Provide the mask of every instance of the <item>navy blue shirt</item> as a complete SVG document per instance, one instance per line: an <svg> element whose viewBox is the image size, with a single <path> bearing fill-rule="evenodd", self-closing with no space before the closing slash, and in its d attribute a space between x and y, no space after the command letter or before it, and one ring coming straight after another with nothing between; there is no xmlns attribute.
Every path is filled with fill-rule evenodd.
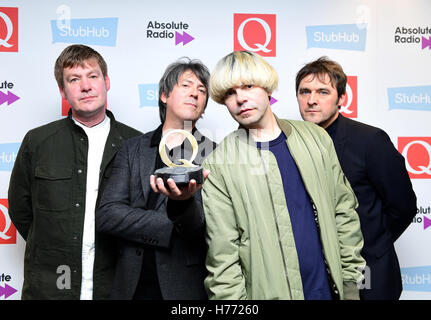
<svg viewBox="0 0 431 320"><path fill-rule="evenodd" d="M305 300L327 300L332 299L330 288L327 276L319 233L314 219L314 215L310 199L305 187L298 169L286 143L286 137L282 131L278 138L269 142L269 150L275 155L282 179L286 201L289 213L299 262ZM261 143L257 143L258 148L262 148ZM268 143L264 144L268 147Z"/></svg>

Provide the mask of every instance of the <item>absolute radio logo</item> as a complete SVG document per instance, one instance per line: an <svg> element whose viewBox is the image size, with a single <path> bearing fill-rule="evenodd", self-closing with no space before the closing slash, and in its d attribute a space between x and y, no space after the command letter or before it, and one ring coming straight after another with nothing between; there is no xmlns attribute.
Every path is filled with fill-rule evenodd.
<svg viewBox="0 0 431 320"><path fill-rule="evenodd" d="M245 50L257 53L263 56L272 57L276 56L276 14L244 14L236 13L234 16L234 51L240 51Z"/></svg>
<svg viewBox="0 0 431 320"><path fill-rule="evenodd" d="M417 213L415 217L413 218L412 223L422 225L424 230L428 229L431 225L431 215L431 207L429 206L427 207L419 206L417 210Z"/></svg>
<svg viewBox="0 0 431 320"><path fill-rule="evenodd" d="M406 167L409 175L411 179L431 179L431 137L398 137L398 151L402 154L405 159Z"/></svg>
<svg viewBox="0 0 431 320"><path fill-rule="evenodd" d="M16 101L20 99L19 97L9 90L13 89L14 85L12 82L8 81L4 81L0 83L0 89L5 91L0 91L0 106L1 106L5 103L7 103L7 107L8 106Z"/></svg>
<svg viewBox="0 0 431 320"><path fill-rule="evenodd" d="M13 225L9 216L8 209L8 203L7 199L0 199L0 244L16 244L16 236L17 232L15 226Z"/></svg>
<svg viewBox="0 0 431 320"><path fill-rule="evenodd" d="M7 282L10 282L12 279L11 275L3 273L1 274L0 275L0 298L8 299L11 296L18 291L14 288L10 286Z"/></svg>
<svg viewBox="0 0 431 320"><path fill-rule="evenodd" d="M175 45L181 44L182 42L183 46L195 39L194 37L189 34L184 30L189 30L189 24L182 21L176 22L168 22L150 21L147 25L146 35L147 39L175 39Z"/></svg>
<svg viewBox="0 0 431 320"><path fill-rule="evenodd" d="M0 7L0 52L18 52L18 8L8 7Z"/></svg>
<svg viewBox="0 0 431 320"><path fill-rule="evenodd" d="M400 45L407 45L412 46L410 45L420 46L422 50L426 49L431 50L431 27L413 27L399 26L395 28L394 39L394 43Z"/></svg>
<svg viewBox="0 0 431 320"><path fill-rule="evenodd" d="M358 116L358 109L357 100L358 96L357 85L357 76L347 76L346 95L346 97L345 101L343 105L341 105L340 112L341 112L343 116L350 118L357 118Z"/></svg>

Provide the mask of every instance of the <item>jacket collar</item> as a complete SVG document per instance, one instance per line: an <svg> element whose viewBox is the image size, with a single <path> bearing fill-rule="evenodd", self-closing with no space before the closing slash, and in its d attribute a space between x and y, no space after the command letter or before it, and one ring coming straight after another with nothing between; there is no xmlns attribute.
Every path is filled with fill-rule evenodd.
<svg viewBox="0 0 431 320"><path fill-rule="evenodd" d="M286 138L290 138L289 137L292 132L292 128L291 126L287 121L281 122L279 118L274 114L276 120L280 128L283 132L285 134Z"/></svg>
<svg viewBox="0 0 431 320"><path fill-rule="evenodd" d="M159 144L161 140L162 136L162 125L160 125L153 133L151 137L150 143L150 147L158 147Z"/></svg>
<svg viewBox="0 0 431 320"><path fill-rule="evenodd" d="M256 143L250 133L250 130L240 125L237 130L233 133L239 140L240 141L248 144L252 146L256 146ZM282 122L274 113L274 116L276 120L278 125L285 135L287 140L290 135L292 132L292 128L290 124L288 122L284 121Z"/></svg>
<svg viewBox="0 0 431 320"><path fill-rule="evenodd" d="M111 122L111 129L113 126L116 122L115 118L112 112L106 109L105 112L106 116L108 116L110 118ZM75 124L72 118L72 110L70 107L68 113L67 118L69 121L69 123L75 125Z"/></svg>

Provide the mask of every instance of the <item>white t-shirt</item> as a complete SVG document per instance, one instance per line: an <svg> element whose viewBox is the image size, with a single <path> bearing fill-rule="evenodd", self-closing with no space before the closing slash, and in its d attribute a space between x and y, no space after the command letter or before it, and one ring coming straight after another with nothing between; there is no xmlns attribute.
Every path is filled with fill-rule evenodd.
<svg viewBox="0 0 431 320"><path fill-rule="evenodd" d="M98 193L100 168L106 142L110 129L110 118L105 115L105 119L100 123L90 128L85 126L74 119L75 123L79 126L83 128L88 138L88 150L87 169L86 196L85 211L84 226L82 242L82 274L81 291L80 300L89 300L93 299L93 272L95 252L95 210Z"/></svg>

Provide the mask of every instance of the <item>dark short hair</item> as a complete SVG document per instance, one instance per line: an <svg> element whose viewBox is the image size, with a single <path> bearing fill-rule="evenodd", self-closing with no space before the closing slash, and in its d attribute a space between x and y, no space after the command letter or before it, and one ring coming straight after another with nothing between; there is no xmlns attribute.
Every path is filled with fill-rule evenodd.
<svg viewBox="0 0 431 320"><path fill-rule="evenodd" d="M209 95L209 80L210 74L208 69L200 60L194 59L193 60L187 57L182 57L175 62L169 65L166 69L164 73L159 82L159 99L158 103L159 107L159 113L162 124L165 122L166 114L166 104L161 100L162 92L168 97L176 84L178 84L179 79L182 74L187 71L190 71L199 79L206 89L207 93L204 109L204 111L208 103Z"/></svg>
<svg viewBox="0 0 431 320"><path fill-rule="evenodd" d="M91 59L96 60L102 72L104 79L107 75L107 65L104 59L98 52L91 48L87 46L79 44L74 44L76 45L71 45L65 48L59 56L56 61L54 69L54 73L58 86L62 89L64 89L63 72L65 68L72 68L76 66L80 66L83 67L86 62Z"/></svg>
<svg viewBox="0 0 431 320"><path fill-rule="evenodd" d="M328 75L329 76L331 85L337 90L338 98L340 98L346 91L347 76L345 74L340 64L330 59L325 56L318 59L307 64L301 69L298 72L296 76L296 96L298 92L299 85L303 78L311 74L318 77L319 80L323 82L325 76Z"/></svg>

